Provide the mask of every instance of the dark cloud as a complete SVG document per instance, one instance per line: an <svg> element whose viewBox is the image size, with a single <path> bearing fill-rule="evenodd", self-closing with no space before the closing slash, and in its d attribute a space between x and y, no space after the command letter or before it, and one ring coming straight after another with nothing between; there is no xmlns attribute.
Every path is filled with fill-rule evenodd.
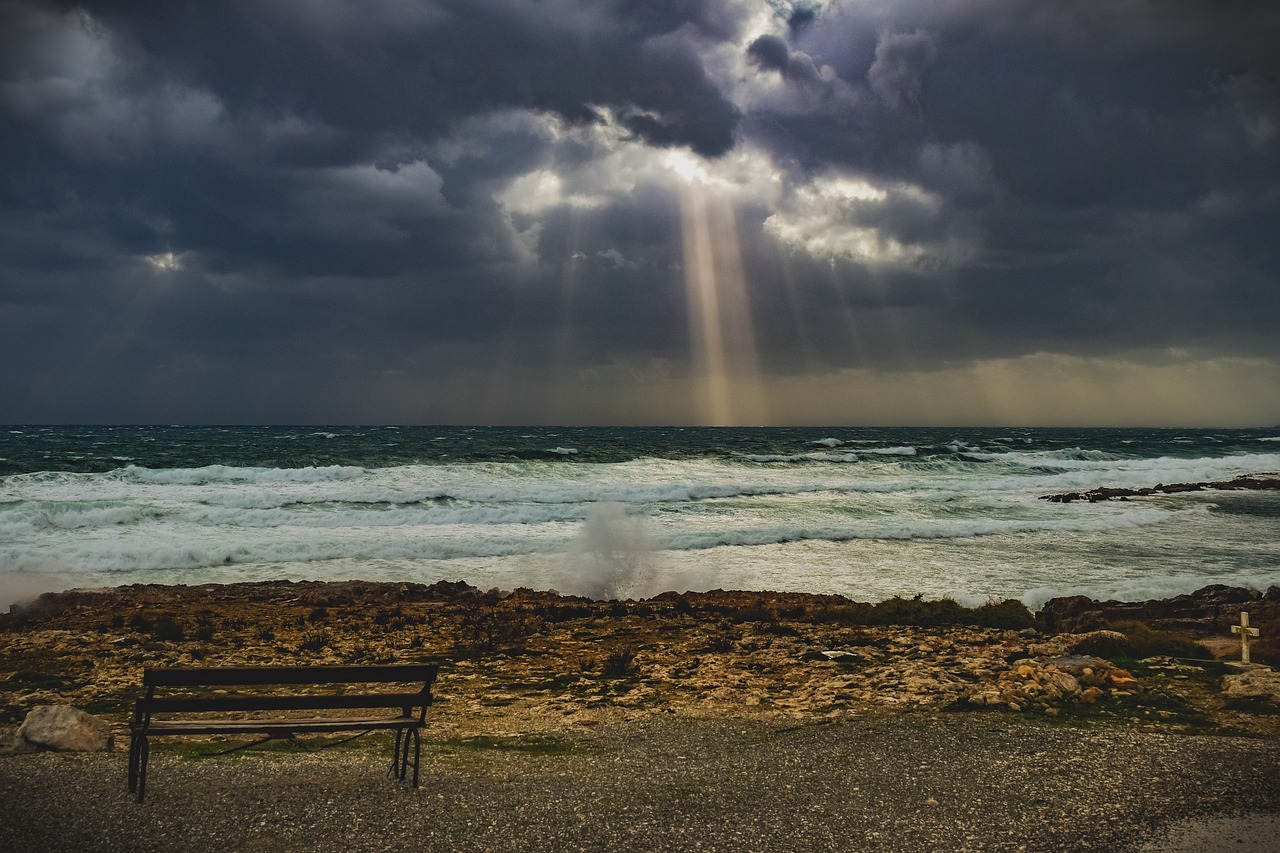
<svg viewBox="0 0 1280 853"><path fill-rule="evenodd" d="M707 217L717 259L732 247L743 282L760 369L768 377L815 371L928 369L1043 353L1105 358L1136 350L1275 361L1280 310L1280 53L1280 9L1273 3L1131 2L773 3L765 10L728 0L375 1L361 4L11 1L0 4L0 419L254 419L381 418L398 411L517 420L539 399L493 377L520 365L525 382L615 385L618 375L686 377L691 363L689 217ZM391 401L419 382L426 409Z"/></svg>
<svg viewBox="0 0 1280 853"><path fill-rule="evenodd" d="M867 79L873 91L878 95L893 109L910 108L918 110L923 77L936 56L935 38L930 34L921 30L907 33L888 33L881 37L877 44L874 61L867 72Z"/></svg>
<svg viewBox="0 0 1280 853"><path fill-rule="evenodd" d="M777 71L783 71L787 68L790 56L790 51L784 39L773 35L761 35L748 45L747 53L760 67Z"/></svg>

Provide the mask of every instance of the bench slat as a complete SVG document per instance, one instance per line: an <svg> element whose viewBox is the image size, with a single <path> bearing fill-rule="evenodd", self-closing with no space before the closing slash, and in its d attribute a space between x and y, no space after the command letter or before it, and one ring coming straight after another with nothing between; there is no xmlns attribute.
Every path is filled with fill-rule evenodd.
<svg viewBox="0 0 1280 853"><path fill-rule="evenodd" d="M155 713L184 713L230 711L340 709L355 709L420 707L427 703L428 694L421 692L409 693L322 695L241 695L186 697L157 697L139 700L139 710Z"/></svg>
<svg viewBox="0 0 1280 853"><path fill-rule="evenodd" d="M423 681L429 684L435 680L438 667L432 664L399 664L394 665L286 667L215 667L193 668L149 668L144 671L143 686L191 686L354 683Z"/></svg>
<svg viewBox="0 0 1280 853"><path fill-rule="evenodd" d="M153 721L147 733L151 735L247 734L253 733L264 734L313 733L347 731L366 729L394 729L415 727L421 724L416 717L399 716L368 719L345 718L297 720L189 721Z"/></svg>

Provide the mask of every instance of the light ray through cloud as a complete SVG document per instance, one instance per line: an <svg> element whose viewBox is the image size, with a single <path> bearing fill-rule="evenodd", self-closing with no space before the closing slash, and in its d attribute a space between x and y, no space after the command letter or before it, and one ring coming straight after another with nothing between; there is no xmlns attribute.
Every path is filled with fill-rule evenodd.
<svg viewBox="0 0 1280 853"><path fill-rule="evenodd" d="M693 357L692 372L700 388L702 417L707 425L723 425L761 423L767 418L759 377L758 360L747 288L744 279L736 222L730 203L713 195L701 181L693 179L681 191L681 221L685 282Z"/></svg>

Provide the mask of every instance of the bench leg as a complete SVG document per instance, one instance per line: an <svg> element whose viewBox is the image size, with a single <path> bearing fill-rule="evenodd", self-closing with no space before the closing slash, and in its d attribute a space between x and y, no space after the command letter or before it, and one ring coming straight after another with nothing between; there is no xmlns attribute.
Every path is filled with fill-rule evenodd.
<svg viewBox="0 0 1280 853"><path fill-rule="evenodd" d="M128 761L128 789L130 793L136 793L138 785L138 769L139 735L131 732Z"/></svg>
<svg viewBox="0 0 1280 853"><path fill-rule="evenodd" d="M420 750L420 736L419 729L416 727L412 729L412 733L414 748L413 773L413 780L412 784L414 788L419 788L419 772ZM406 738L406 756L408 746Z"/></svg>
<svg viewBox="0 0 1280 853"><path fill-rule="evenodd" d="M149 740L144 734L139 738L137 784L137 802L141 803L144 801L147 771L147 766L149 758Z"/></svg>
<svg viewBox="0 0 1280 853"><path fill-rule="evenodd" d="M401 759L402 741L404 734L403 729L396 729L396 737L393 757L388 775L398 779L402 778L399 771Z"/></svg>

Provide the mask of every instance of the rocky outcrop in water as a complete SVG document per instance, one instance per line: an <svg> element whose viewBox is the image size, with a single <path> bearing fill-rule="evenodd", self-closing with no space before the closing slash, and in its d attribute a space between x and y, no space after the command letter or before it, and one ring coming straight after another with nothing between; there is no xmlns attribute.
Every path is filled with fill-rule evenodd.
<svg viewBox="0 0 1280 853"><path fill-rule="evenodd" d="M1171 494L1212 490L1232 491L1237 490L1280 490L1280 476L1269 475L1247 475L1224 481L1210 481L1193 483L1159 484L1152 487L1136 488L1102 487L1082 492L1068 492L1040 496L1041 500L1058 503L1068 503L1076 501L1098 502L1112 500L1126 500L1131 497L1144 497L1161 494Z"/></svg>

